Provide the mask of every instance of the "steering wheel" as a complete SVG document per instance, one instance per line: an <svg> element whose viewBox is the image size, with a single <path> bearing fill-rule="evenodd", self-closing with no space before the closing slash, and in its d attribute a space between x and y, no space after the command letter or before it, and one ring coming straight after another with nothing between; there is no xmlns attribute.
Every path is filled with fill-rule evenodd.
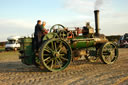
<svg viewBox="0 0 128 85"><path fill-rule="evenodd" d="M56 24L52 26L50 30L50 32L57 32L59 30L64 30L65 27L63 25L59 24Z"/></svg>

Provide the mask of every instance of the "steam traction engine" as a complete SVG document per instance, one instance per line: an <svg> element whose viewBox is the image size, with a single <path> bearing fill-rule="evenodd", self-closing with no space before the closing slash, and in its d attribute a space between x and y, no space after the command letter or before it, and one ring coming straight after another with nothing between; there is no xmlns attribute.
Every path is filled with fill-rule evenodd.
<svg viewBox="0 0 128 85"><path fill-rule="evenodd" d="M38 53L34 52L33 47L33 38L25 38L25 37L21 39L21 43L20 54L19 58L21 59L22 63L29 65L36 65L36 66L41 68L44 67L48 70L51 71L59 71L63 70L69 65L72 60L78 60L83 56L88 60L91 62L95 62L99 59L101 59L102 62L106 64L111 64L115 62L117 60L118 56L118 50L117 46L113 43L108 41L105 36L99 33L99 11L97 10L94 11L95 15L95 23L96 25L95 30L96 32L94 33L93 29L88 29L86 30L87 34L85 35L78 35L82 32L81 31L78 27L74 30L67 30L63 25L57 24L51 27L50 32L51 33L49 33L43 37L42 44L39 49L39 51Z"/></svg>

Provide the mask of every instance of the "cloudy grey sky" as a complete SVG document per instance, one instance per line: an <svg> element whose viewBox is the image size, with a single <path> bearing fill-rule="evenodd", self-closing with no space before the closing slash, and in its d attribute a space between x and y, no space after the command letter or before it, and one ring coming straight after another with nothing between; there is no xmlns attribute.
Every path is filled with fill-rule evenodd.
<svg viewBox="0 0 128 85"><path fill-rule="evenodd" d="M128 0L97 0L97 3L96 0L0 0L0 11L1 9L0 18L0 41L5 41L8 36L18 35L20 36L24 36L32 34L34 31L34 27L36 23L37 20L40 19L47 22L47 28L50 28L52 25L57 24L62 24L66 27L82 27L85 23L89 21L93 27L95 26L94 19L94 12L93 14L94 9L100 9L100 26L101 30L100 32L105 34L106 35L121 35L127 32L128 34L128 20L127 22L128 16L128 10L127 12L128 7L127 2L128 4Z"/></svg>

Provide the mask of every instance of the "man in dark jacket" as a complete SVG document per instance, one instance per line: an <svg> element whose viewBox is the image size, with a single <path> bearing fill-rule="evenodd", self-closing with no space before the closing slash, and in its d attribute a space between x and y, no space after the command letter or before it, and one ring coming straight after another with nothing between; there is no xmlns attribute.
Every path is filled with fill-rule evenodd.
<svg viewBox="0 0 128 85"><path fill-rule="evenodd" d="M39 47L41 44L41 39L43 35L42 33L43 29L41 25L41 23L42 25L41 20L38 20L36 25L35 28L34 37L34 41L36 45L36 51L38 51ZM34 47L35 49L35 46Z"/></svg>

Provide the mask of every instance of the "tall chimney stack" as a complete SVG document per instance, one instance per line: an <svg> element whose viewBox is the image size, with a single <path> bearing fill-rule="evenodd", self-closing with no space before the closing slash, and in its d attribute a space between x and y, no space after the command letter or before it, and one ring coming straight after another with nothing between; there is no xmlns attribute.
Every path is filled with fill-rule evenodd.
<svg viewBox="0 0 128 85"><path fill-rule="evenodd" d="M94 12L95 18L95 27L96 35L97 35L101 34L99 32L99 10L95 10Z"/></svg>

